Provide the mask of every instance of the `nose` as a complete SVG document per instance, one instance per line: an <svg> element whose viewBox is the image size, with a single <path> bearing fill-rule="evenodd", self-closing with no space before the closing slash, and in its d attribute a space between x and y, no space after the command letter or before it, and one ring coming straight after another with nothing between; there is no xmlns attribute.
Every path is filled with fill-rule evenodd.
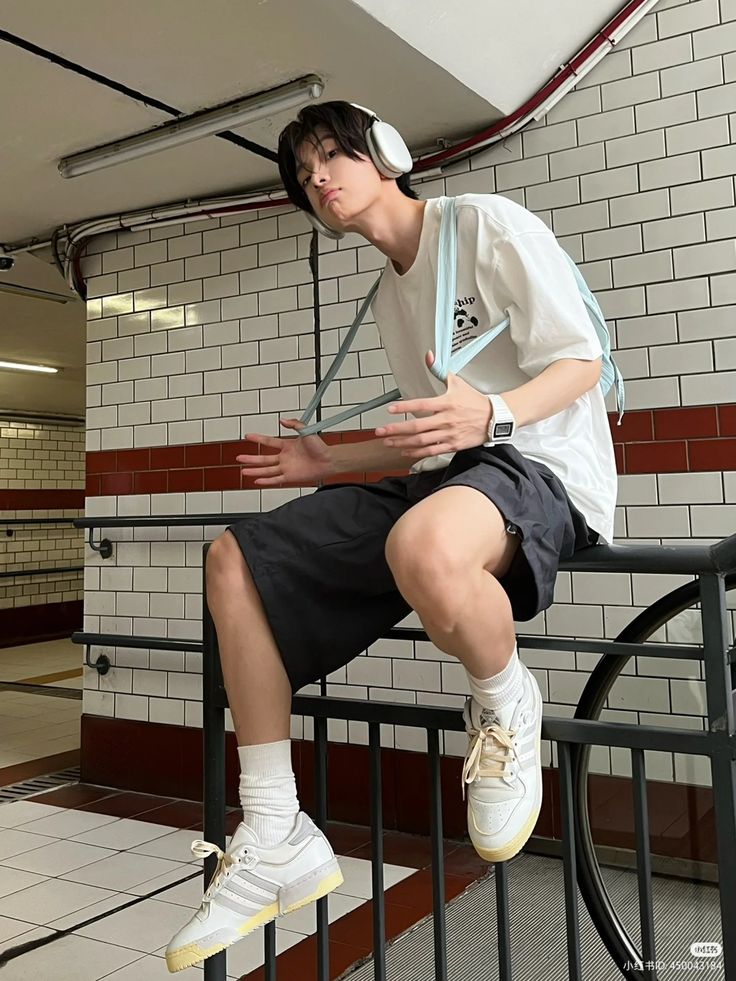
<svg viewBox="0 0 736 981"><path fill-rule="evenodd" d="M314 170L311 175L311 182L312 186L318 189L323 183L329 179L329 175L323 163L317 163Z"/></svg>

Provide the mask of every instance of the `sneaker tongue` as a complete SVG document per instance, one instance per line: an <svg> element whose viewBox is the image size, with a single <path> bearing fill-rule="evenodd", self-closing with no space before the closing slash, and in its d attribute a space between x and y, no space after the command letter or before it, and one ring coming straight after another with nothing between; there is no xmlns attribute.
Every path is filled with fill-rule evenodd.
<svg viewBox="0 0 736 981"><path fill-rule="evenodd" d="M254 845L259 844L259 840L255 832L249 826L241 821L236 828L229 843L228 848L229 853L243 844Z"/></svg>
<svg viewBox="0 0 736 981"><path fill-rule="evenodd" d="M495 723L500 727L508 730L511 726L512 719L517 703L513 703L500 709L490 709L483 707L479 707L478 717L476 721L486 726Z"/></svg>

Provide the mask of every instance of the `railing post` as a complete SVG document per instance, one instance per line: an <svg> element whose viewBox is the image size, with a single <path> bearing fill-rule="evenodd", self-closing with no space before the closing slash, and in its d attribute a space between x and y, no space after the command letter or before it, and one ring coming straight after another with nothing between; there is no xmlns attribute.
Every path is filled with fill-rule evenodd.
<svg viewBox="0 0 736 981"><path fill-rule="evenodd" d="M203 646L203 837L224 850L226 833L225 808L225 730L224 707L219 704L218 693L223 684L215 627L207 603L206 580L206 561L209 545L203 547L203 599L202 606L203 628L202 634ZM222 951L204 961L204 981L226 981L226 952ZM204 861L204 889L209 882L216 868L217 858L213 854Z"/></svg>
<svg viewBox="0 0 736 981"><path fill-rule="evenodd" d="M700 589L708 721L708 728L713 746L710 754L719 875L719 891L722 927L724 977L729 978L736 977L736 868L736 774L734 708L731 667L728 657L728 628L724 577L718 573L700 576ZM703 936L703 942L711 939Z"/></svg>

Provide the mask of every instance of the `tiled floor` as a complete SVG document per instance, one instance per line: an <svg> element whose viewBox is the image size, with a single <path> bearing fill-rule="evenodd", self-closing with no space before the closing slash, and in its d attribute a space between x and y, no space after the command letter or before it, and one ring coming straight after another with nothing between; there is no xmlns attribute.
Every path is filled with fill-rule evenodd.
<svg viewBox="0 0 736 981"><path fill-rule="evenodd" d="M80 720L82 704L81 700L15 691L0 691L0 769L80 749ZM47 687L82 688L82 649L67 639L0 649L0 682L24 682L43 685ZM0 779L0 784L10 783L10 779Z"/></svg>
<svg viewBox="0 0 736 981"><path fill-rule="evenodd" d="M55 981L154 981L169 977L163 956L170 937L199 905L202 892L201 862L193 858L188 845L201 834L201 804L77 784L0 806L0 950L6 951L39 938L56 935L56 940L11 958L2 969L3 981L28 981L53 977ZM330 823L327 832L341 866L345 882L329 898L331 976L335 976L372 951L370 835L366 828ZM432 908L429 840L417 836L388 832L384 833L384 871L387 937L393 937L422 919ZM280 977L310 981L316 966L316 908L314 904L277 919L276 940ZM468 845L445 842L445 889L447 902L488 871L488 867ZM263 932L260 928L228 951L228 976L255 981L262 976ZM228 814L228 832L232 831L241 816L234 810ZM200 967L181 972L180 977L203 977Z"/></svg>

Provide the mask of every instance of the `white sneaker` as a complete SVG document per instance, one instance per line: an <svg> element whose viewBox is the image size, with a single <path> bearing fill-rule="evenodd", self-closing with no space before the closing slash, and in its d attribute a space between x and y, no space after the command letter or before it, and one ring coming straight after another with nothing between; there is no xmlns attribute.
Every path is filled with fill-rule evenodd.
<svg viewBox="0 0 736 981"><path fill-rule="evenodd" d="M542 800L542 782L540 748L542 713L542 697L534 677L522 662L523 690L520 699L512 705L495 711L484 708L471 696L466 700L463 716L469 737L469 746L462 772L463 798L468 785L467 817L469 834L478 855L490 862L504 862L518 853L530 837L538 819Z"/></svg>
<svg viewBox="0 0 736 981"><path fill-rule="evenodd" d="M254 930L277 917L316 901L343 883L341 871L329 841L306 813L299 811L294 828L283 842L269 847L260 844L255 833L242 822L238 825L225 853L211 843L196 839L192 844L192 852L199 857L217 854L219 862L198 910L187 924L174 935L165 952L169 972L176 972L193 965L224 949Z"/></svg>

